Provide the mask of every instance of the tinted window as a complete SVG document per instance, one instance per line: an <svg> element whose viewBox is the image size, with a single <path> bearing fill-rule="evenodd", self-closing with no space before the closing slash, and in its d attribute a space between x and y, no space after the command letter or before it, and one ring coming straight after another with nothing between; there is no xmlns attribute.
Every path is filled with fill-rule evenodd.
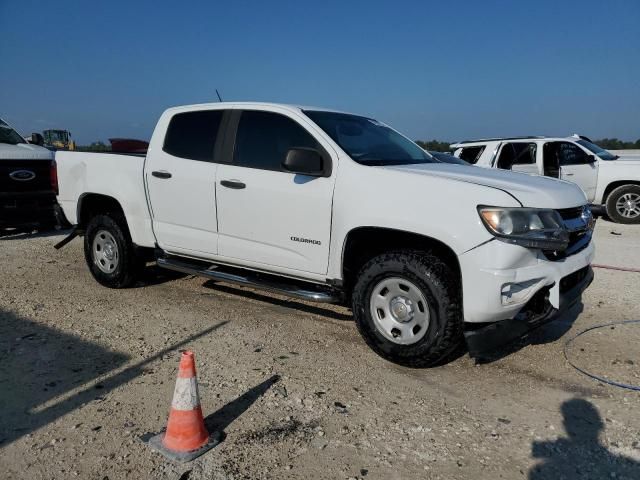
<svg viewBox="0 0 640 480"><path fill-rule="evenodd" d="M290 118L275 113L255 111L244 111L240 119L237 132L234 159L235 165L266 170L282 171L282 164L288 150L292 148L318 148L317 142L304 128Z"/></svg>
<svg viewBox="0 0 640 480"><path fill-rule="evenodd" d="M558 143L558 148L559 160L560 166L574 165L587 164L587 155L581 148L574 144L566 142Z"/></svg>
<svg viewBox="0 0 640 480"><path fill-rule="evenodd" d="M213 161L215 143L224 111L219 109L209 111L199 111L180 113L173 116L169 124L166 135L163 150L171 155L187 159L206 161Z"/></svg>
<svg viewBox="0 0 640 480"><path fill-rule="evenodd" d="M507 143L502 148L498 158L497 167L503 169L511 169L513 165L519 165L536 164L536 143Z"/></svg>
<svg viewBox="0 0 640 480"><path fill-rule="evenodd" d="M0 143L5 143L9 144L14 145L22 143L25 143L25 140L6 123L0 118Z"/></svg>
<svg viewBox="0 0 640 480"><path fill-rule="evenodd" d="M478 160L483 152L485 148L484 146L472 146L470 147L464 147L460 153L459 157L469 163L473 164L477 163Z"/></svg>

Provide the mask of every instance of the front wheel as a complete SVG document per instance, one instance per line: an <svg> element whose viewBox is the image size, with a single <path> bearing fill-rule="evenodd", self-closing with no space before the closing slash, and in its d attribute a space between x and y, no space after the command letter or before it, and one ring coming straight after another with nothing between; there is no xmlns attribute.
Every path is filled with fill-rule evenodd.
<svg viewBox="0 0 640 480"><path fill-rule="evenodd" d="M640 224L640 185L623 185L613 190L609 195L607 199L606 206L607 214L609 218L617 223L628 224Z"/></svg>
<svg viewBox="0 0 640 480"><path fill-rule="evenodd" d="M94 278L101 284L110 288L125 288L133 285L141 268L141 260L137 257L124 217L115 214L111 215L105 214L92 217L87 226L84 242L85 259Z"/></svg>
<svg viewBox="0 0 640 480"><path fill-rule="evenodd" d="M414 251L399 251L379 255L368 262L361 270L353 292L353 310L358 329L369 346L383 358L398 364L414 367L436 366L461 345L463 340L462 331L461 295L459 281L451 268L438 257L430 253Z"/></svg>

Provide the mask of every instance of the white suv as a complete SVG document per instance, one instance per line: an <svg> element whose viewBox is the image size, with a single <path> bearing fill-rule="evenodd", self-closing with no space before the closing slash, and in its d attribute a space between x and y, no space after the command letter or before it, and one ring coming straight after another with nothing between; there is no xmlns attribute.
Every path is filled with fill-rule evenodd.
<svg viewBox="0 0 640 480"><path fill-rule="evenodd" d="M586 137L574 135L570 137L526 137L498 138L460 142L451 145L454 155L472 164L483 167L503 169L558 178L576 183L583 189L590 203L594 205L593 210L599 213L605 213L614 221L619 223L634 224L640 223L640 156L617 156L594 144Z"/></svg>

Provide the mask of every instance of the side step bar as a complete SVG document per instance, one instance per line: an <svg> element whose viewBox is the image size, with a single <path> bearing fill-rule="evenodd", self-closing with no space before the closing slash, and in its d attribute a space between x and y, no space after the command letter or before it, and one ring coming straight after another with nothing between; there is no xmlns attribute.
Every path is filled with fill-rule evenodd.
<svg viewBox="0 0 640 480"><path fill-rule="evenodd" d="M292 279L290 283L286 283L286 279L264 274L256 273L249 271L242 271L242 273L233 273L223 270L217 265L213 264L208 267L204 265L171 258L157 258L157 265L163 268L187 274L196 275L216 280L270 291L303 300L321 303L339 303L342 299L340 292L326 288L319 287L317 290L304 288L296 283L303 284Z"/></svg>

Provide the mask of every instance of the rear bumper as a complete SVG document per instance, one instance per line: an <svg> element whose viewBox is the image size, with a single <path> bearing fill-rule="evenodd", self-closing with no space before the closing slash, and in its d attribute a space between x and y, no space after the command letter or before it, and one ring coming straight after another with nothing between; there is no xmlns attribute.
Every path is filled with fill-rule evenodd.
<svg viewBox="0 0 640 480"><path fill-rule="evenodd" d="M56 214L57 204L55 195L51 193L40 194L0 195L0 227L17 227L36 224L56 222Z"/></svg>
<svg viewBox="0 0 640 480"><path fill-rule="evenodd" d="M582 294L593 281L594 274L590 265L561 280L559 287L560 291L558 308L553 307L549 301L549 291L556 285L540 290L537 297L532 298L519 314L514 318L487 324L466 324L473 325L472 329L466 329L464 333L469 352L472 357L479 357L521 338L532 331L555 319L580 300ZM563 284L568 284L564 289Z"/></svg>

